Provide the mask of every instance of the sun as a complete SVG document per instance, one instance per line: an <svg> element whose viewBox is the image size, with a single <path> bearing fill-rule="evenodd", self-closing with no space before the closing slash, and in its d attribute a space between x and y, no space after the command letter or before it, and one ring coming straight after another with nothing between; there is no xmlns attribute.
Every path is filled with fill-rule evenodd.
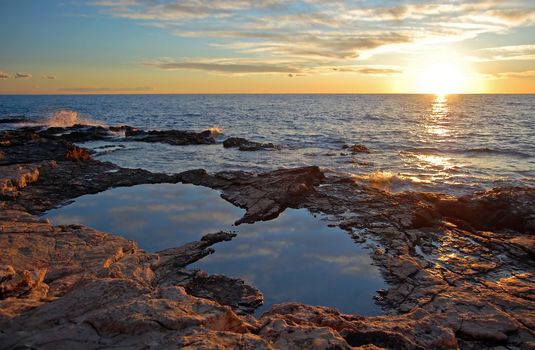
<svg viewBox="0 0 535 350"><path fill-rule="evenodd" d="M439 95L457 93L462 93L466 88L466 74L461 66L449 63L435 63L425 68L420 71L419 82L420 91L423 93L430 93Z"/></svg>

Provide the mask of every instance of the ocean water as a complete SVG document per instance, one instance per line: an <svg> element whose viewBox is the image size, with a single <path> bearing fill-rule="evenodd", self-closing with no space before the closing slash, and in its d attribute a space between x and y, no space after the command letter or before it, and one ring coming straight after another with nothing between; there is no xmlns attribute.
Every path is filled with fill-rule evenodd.
<svg viewBox="0 0 535 350"><path fill-rule="evenodd" d="M84 145L97 150L97 159L112 161L120 165L171 173L202 167L209 171L232 170L264 171L284 167L318 165L329 173L345 173L354 176L356 180L392 191L432 191L459 194L500 186L533 186L535 182L535 95L258 95L76 95L72 96L0 96L0 117L22 116L53 125L71 125L77 122L113 125L124 124L149 129L172 129L203 130L214 127L221 132L218 141L231 136L243 137L255 141L276 143L284 147L278 151L243 152L233 149L224 149L221 144L183 147L116 140L112 142L90 142ZM351 154L341 148L346 144L363 144L371 150L369 154Z"/></svg>

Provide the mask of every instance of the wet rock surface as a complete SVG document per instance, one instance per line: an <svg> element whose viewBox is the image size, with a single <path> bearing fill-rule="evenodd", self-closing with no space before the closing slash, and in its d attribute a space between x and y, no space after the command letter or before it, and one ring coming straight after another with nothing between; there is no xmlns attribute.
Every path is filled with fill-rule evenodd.
<svg viewBox="0 0 535 350"><path fill-rule="evenodd" d="M204 144L214 144L215 140L212 136L211 131L207 130L199 133L190 131L170 130L159 131L155 130L148 131L138 130L127 130L126 135L127 139L130 139L138 141L155 143L155 142L171 144L172 145L181 145Z"/></svg>
<svg viewBox="0 0 535 350"><path fill-rule="evenodd" d="M191 183L222 190L222 198L241 208L246 209L246 214L235 224L252 223L256 221L265 221L275 218L287 208L299 208L302 200L320 184L326 178L317 166L292 169L282 169L263 174L255 174L244 172L220 172L210 176L203 170L194 170L177 174L183 183Z"/></svg>
<svg viewBox="0 0 535 350"><path fill-rule="evenodd" d="M34 130L0 132L0 243L4 252L0 256L0 347L8 349L27 348L77 348L118 347L141 348L183 347L197 348L372 349L530 349L535 347L534 246L535 189L526 188L502 188L458 198L440 194L410 193L393 194L354 183L351 179L333 176L327 177L316 167L279 170L263 174L240 172L207 173L203 170L193 170L174 175L156 174L138 169L127 169L83 157L68 157L67 153L75 147L69 140L60 136L41 135ZM187 269L187 265L213 252L212 244L233 238L233 233L221 232L204 236L202 240L152 254L139 249L134 242L80 225L55 226L33 215L62 204L80 195L97 192L112 187L157 182L186 182L221 190L223 198L247 210L237 224L274 218L287 208L308 208L311 212L329 215L330 224L344 228L356 242L367 242L373 249L373 258L390 285L390 289L378 292L377 299L389 315L372 317L342 314L333 309L295 303L279 304L257 319L249 314L262 302L262 293L240 280Z"/></svg>

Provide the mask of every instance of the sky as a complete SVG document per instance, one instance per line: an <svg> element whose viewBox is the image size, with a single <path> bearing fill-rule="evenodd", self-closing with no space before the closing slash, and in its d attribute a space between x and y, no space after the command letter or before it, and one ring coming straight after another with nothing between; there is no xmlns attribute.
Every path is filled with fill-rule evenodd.
<svg viewBox="0 0 535 350"><path fill-rule="evenodd" d="M0 0L0 94L169 93L535 93L535 0L507 1L487 0L457 1L291 0L192 0L188 1L164 0Z"/></svg>

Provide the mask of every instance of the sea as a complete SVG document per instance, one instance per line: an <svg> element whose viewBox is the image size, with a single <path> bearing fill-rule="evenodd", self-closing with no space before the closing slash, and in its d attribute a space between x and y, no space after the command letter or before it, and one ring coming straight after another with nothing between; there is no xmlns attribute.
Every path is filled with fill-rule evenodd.
<svg viewBox="0 0 535 350"><path fill-rule="evenodd" d="M145 129L210 130L218 142L211 145L172 146L167 144L126 141L119 133L113 139L80 144L95 151L95 159L113 162L124 167L143 168L156 172L175 173L191 169L203 168L210 172L233 170L258 172L316 164L329 176L352 176L356 182L391 192L426 191L460 195L502 186L532 187L535 183L535 95L79 95L55 96L0 96L0 118L20 118L25 120L24 124L11 125L0 122L0 128L11 128L18 125L67 126L77 124L100 125L128 125ZM238 234L232 241L214 245L215 252L188 267L241 279L260 290L264 296L264 303L256 312L257 316L277 303L292 301L333 307L343 312L365 315L379 315L386 311L374 302L376 291L390 287L370 254L381 246L373 237L357 240L321 215L313 215L305 209L286 209L277 219L251 224L233 225L245 212L221 198L218 191L189 184L147 184L130 187L121 187L79 197L62 206L41 214L55 224L82 224L135 240L142 249L155 252L201 239L204 234L224 230ZM253 141L274 143L281 147L274 150L245 151L223 148L222 141L229 137L243 137ZM370 151L353 153L345 146L363 145Z"/></svg>
<svg viewBox="0 0 535 350"><path fill-rule="evenodd" d="M117 148L106 142L90 142L84 145L97 151L97 159L108 160L126 167L144 168L153 171L172 173L201 167L211 172L226 170L241 170L257 172L309 165L318 165L328 174L347 174L364 183L390 191L430 191L459 195L500 186L533 186L535 182L535 95L501 95L321 94L231 94L207 95L66 95L0 96L0 117L24 117L52 126L66 126L78 123L113 125L125 124L145 129L213 130L219 143L215 145L178 147L162 144L147 144L136 142L121 142ZM220 141L232 136L281 145L281 150L247 152L222 148ZM343 145L364 145L370 152L351 154Z"/></svg>

